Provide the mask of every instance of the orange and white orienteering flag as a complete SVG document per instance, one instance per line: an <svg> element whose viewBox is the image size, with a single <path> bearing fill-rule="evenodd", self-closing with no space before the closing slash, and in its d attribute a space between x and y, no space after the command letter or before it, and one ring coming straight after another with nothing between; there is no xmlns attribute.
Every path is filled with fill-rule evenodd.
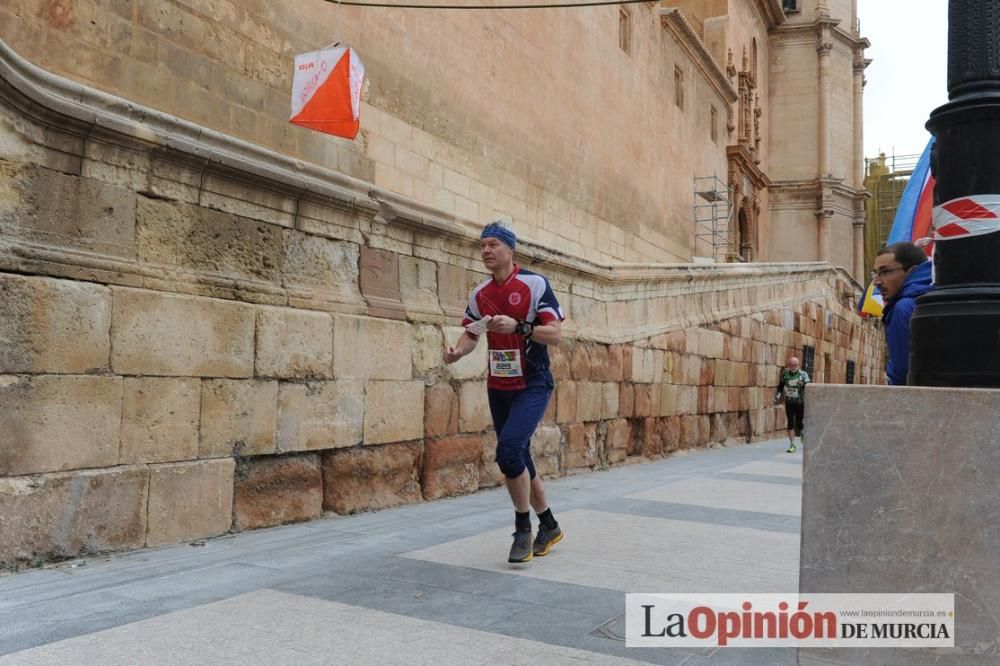
<svg viewBox="0 0 1000 666"><path fill-rule="evenodd" d="M355 138L359 129L360 106L364 69L363 64L353 49L338 42L326 48L296 56L291 103L291 123L349 139Z"/></svg>

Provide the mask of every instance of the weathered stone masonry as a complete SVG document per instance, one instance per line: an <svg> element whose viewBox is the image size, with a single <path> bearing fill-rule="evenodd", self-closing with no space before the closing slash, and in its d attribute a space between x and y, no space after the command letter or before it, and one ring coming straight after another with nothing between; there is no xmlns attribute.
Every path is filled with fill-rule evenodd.
<svg viewBox="0 0 1000 666"><path fill-rule="evenodd" d="M491 457L495 442L485 397L485 349L448 368L440 365L441 348L458 335L468 289L484 278L477 254L476 225L346 177L304 164L46 74L2 50L0 71L0 565L11 566L102 551L140 548L318 517L325 511L351 513L474 491L501 481ZM526 241L520 259L548 276L569 315L566 344L552 350L557 390L532 448L540 471L551 476L648 459L713 442L746 442L781 430L784 416L770 402L782 358L814 344L818 380L843 381L847 360L856 362L859 382L881 378L881 348L876 334L850 311L857 287L845 274L824 264L725 265L597 265Z"/></svg>

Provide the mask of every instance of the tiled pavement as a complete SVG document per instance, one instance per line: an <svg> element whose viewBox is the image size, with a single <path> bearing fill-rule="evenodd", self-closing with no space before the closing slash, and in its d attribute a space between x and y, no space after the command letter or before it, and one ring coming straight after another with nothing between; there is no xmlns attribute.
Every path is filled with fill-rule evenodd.
<svg viewBox="0 0 1000 666"><path fill-rule="evenodd" d="M784 441L691 452L660 461L549 481L548 496L567 537L548 556L524 565L507 565L512 517L505 491L495 490L459 498L230 536L204 542L72 563L0 578L0 666L38 664L572 664L795 664L794 650L760 649L686 650L624 647L624 592L795 592L798 588L801 454L784 454Z"/></svg>

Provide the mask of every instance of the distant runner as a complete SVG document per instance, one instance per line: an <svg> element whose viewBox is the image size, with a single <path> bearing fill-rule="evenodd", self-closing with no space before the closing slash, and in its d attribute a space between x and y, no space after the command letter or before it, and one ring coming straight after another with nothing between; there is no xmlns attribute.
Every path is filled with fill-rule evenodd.
<svg viewBox="0 0 1000 666"><path fill-rule="evenodd" d="M776 391L775 402L780 401L784 391L787 425L787 432L790 443L787 452L792 453L796 451L795 436L801 438L803 430L804 414L804 396L805 386L811 381L807 373L800 369L800 360L793 356L788 359L786 368L782 373L780 381Z"/></svg>

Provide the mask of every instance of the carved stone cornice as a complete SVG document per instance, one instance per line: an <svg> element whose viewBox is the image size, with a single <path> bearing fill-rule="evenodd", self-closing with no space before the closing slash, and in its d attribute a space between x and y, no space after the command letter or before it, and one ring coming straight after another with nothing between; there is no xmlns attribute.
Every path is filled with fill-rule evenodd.
<svg viewBox="0 0 1000 666"><path fill-rule="evenodd" d="M759 167L753 155L746 145L740 144L726 146L727 158L731 166L749 177L754 186L755 192L767 188L771 185L771 181L768 177Z"/></svg>
<svg viewBox="0 0 1000 666"><path fill-rule="evenodd" d="M670 30L677 41L689 56L710 85L727 103L731 104L737 100L739 94L695 31L679 9L675 8L661 8L659 12L662 26Z"/></svg>
<svg viewBox="0 0 1000 666"><path fill-rule="evenodd" d="M768 30L774 27L785 23L787 19L780 0L752 0L752 5L760 16L764 19Z"/></svg>

